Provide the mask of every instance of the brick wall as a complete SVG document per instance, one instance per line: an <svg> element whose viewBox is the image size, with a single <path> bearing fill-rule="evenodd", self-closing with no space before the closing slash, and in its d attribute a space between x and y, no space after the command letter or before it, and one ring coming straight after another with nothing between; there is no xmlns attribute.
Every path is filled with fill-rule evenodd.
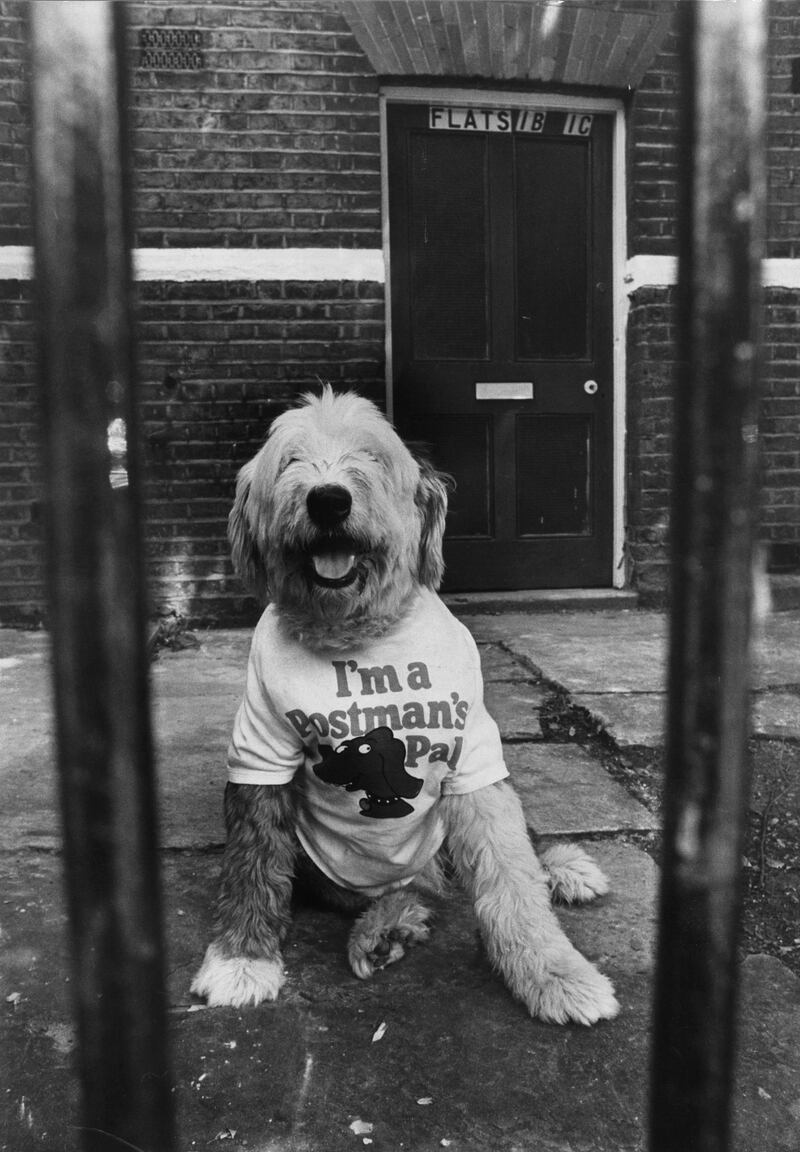
<svg viewBox="0 0 800 1152"><path fill-rule="evenodd" d="M194 0L190 3L127 3L136 240L143 247L285 247L290 246L381 247L378 82L335 6L322 0L234 0ZM29 97L26 74L26 5L20 0L1 0L0 19L0 244L30 244ZM200 37L203 68L170 70L142 66L141 35L149 30L195 31Z"/></svg>
<svg viewBox="0 0 800 1152"><path fill-rule="evenodd" d="M630 308L627 337L627 400L628 422L626 459L628 482L628 496L626 512L626 557L630 581L647 603L660 601L667 582L667 546L671 475L673 378L675 366L674 289L646 288L636 293Z"/></svg>
<svg viewBox="0 0 800 1152"><path fill-rule="evenodd" d="M30 144L30 124L27 86L24 68L26 45L25 5L19 0L1 0L0 5L0 208L0 245L30 244L29 148Z"/></svg>
<svg viewBox="0 0 800 1152"><path fill-rule="evenodd" d="M773 257L800 258L800 181L796 163L798 143L800 139L800 95L792 92L792 60L800 57L800 4L795 0L771 0L769 7L770 52L769 57L767 147L768 186L767 255Z"/></svg>
<svg viewBox="0 0 800 1152"><path fill-rule="evenodd" d="M130 4L128 9L132 75L133 168L136 174L135 222L138 245L145 247L381 247L380 150L376 78L336 8L326 3L206 3ZM328 281L319 283L290 282L153 284L140 286L140 357L145 426L147 535L154 609L219 620L236 618L248 610L239 582L231 574L225 528L237 470L261 445L271 419L298 393L326 379L384 401L384 317L382 284ZM141 66L141 31L168 28L198 31L204 66L199 70L161 72Z"/></svg>
<svg viewBox="0 0 800 1152"><path fill-rule="evenodd" d="M629 254L672 255L676 250L677 187L678 73L677 36L673 30L633 97L629 123L629 165L628 226ZM800 57L800 3L796 0L770 0L767 99L767 257L800 258L800 180L795 169L798 143L800 95L792 92L792 60Z"/></svg>
<svg viewBox="0 0 800 1152"><path fill-rule="evenodd" d="M145 488L150 581L155 610L220 621L237 619L252 608L243 600L241 585L231 574L225 528L233 497L236 472L262 444L270 421L298 391L316 387L321 377L336 385L356 387L362 394L382 403L384 339L382 284L331 281L315 284L292 282L149 284L140 286L139 360L145 437Z"/></svg>
<svg viewBox="0 0 800 1152"><path fill-rule="evenodd" d="M238 469L260 447L272 418L298 393L326 379L339 386L351 386L380 403L383 399L383 288L380 284L335 282L315 284L292 282L156 283L139 285L137 338L142 417L148 569L153 614L175 611L195 619L220 622L242 618L253 612L230 568L225 528ZM39 447L29 284L0 282L4 369L0 394L0 502L3 543L0 577L3 621L34 624L41 618L45 600L42 565Z"/></svg>
<svg viewBox="0 0 800 1152"><path fill-rule="evenodd" d="M629 145L628 234L629 254L672 255L675 251L675 225L677 210L677 182L678 74L677 38L673 30L634 95L631 103L628 134Z"/></svg>
<svg viewBox="0 0 800 1152"><path fill-rule="evenodd" d="M798 334L800 330L800 290L768 289L765 293L765 342L763 354L762 393L759 424L763 461L762 539L768 543L770 565L773 570L789 569L800 572L800 358L798 354Z"/></svg>
<svg viewBox="0 0 800 1152"><path fill-rule="evenodd" d="M628 472L627 554L632 580L645 602L663 602L666 586L671 467L672 400L675 365L675 289L650 288L637 291L631 305L627 338ZM800 326L800 291L770 288L764 292L763 322L765 334L759 424L762 456L761 541L766 545L769 567L774 571L800 571L800 378L797 336Z"/></svg>
<svg viewBox="0 0 800 1152"><path fill-rule="evenodd" d="M646 599L662 599L666 576L665 548L669 509L669 452L672 398L674 293L666 288L643 288L632 296L628 336L628 547L634 582ZM763 467L762 534L772 569L800 568L800 360L798 356L798 322L800 318L800 290L771 288L766 291L763 317L764 359L760 426ZM674 255L676 226L677 101L678 97L676 44L674 36L669 39L634 97L631 113L629 236L630 254ZM800 95L791 92L792 60L800 55L800 4L795 0L773 0L769 7L769 53L767 147L767 257L800 258L800 182L794 165L800 132Z"/></svg>
<svg viewBox="0 0 800 1152"><path fill-rule="evenodd" d="M30 303L30 286L27 282L0 282L0 621L34 624L40 618L45 596L41 531L39 426L34 370L34 350Z"/></svg>
<svg viewBox="0 0 800 1152"><path fill-rule="evenodd" d="M127 4L137 247L374 248L381 247L379 123L376 79L335 7L323 2L135 3ZM382 283L327 280L322 282L285 281L141 283L138 292L138 344L143 420L148 571L154 613L177 611L196 619L223 621L253 612L230 568L225 530L237 470L261 445L270 421L293 397L324 379L384 401L384 311ZM28 284L0 284L2 523L7 545L0 575L3 620L36 622L43 610L36 413ZM0 100L13 144L0 150L4 185L1 244L30 244L27 89L24 68L24 4L0 3ZM201 46L203 68L173 71L141 66L143 30L194 30Z"/></svg>
<svg viewBox="0 0 800 1152"><path fill-rule="evenodd" d="M128 3L136 241L142 247L378 249L381 245L378 82L334 4L321 0L201 0L191 3ZM149 555L154 611L176 610L208 619L230 619L250 609L230 571L224 531L236 470L260 445L272 414L320 375L383 400L383 286L369 281L140 283L139 323ZM673 291L665 287L639 289L631 301L628 341L628 555L634 582L648 599L663 595L668 517L673 347ZM0 599L2 619L35 620L42 612L38 458L28 284L0 282L0 530L3 536ZM765 464L763 531L776 566L800 565L800 459L797 444L800 391L796 350L800 292L776 288L767 294L762 440ZM631 102L629 125L628 252L668 256L675 251L677 89L675 35L670 37ZM791 93L792 60L800 54L800 0L774 0L770 7L769 154L769 256L800 258L798 187L794 169L800 96ZM25 3L0 0L0 244L30 244L29 119L25 73ZM202 53L201 68L166 71L142 64L142 31L192 32Z"/></svg>
<svg viewBox="0 0 800 1152"><path fill-rule="evenodd" d="M200 0L192 3L128 4L129 34L132 62L133 158L137 189L136 204L137 242L143 246L284 247L288 246L381 247L380 158L377 80L343 19L331 4ZM144 29L196 30L202 45L203 66L200 70L162 71L141 67L140 36Z"/></svg>

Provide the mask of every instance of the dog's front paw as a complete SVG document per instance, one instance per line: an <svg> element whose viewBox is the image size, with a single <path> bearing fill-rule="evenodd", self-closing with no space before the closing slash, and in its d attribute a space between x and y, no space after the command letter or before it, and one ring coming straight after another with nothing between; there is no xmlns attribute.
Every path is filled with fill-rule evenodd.
<svg viewBox="0 0 800 1152"><path fill-rule="evenodd" d="M590 1025L604 1019L614 1019L620 1010L611 981L571 946L565 950L552 953L530 973L518 973L512 983L512 990L525 1004L531 1015L544 1021L561 1024L571 1022Z"/></svg>
<svg viewBox="0 0 800 1152"><path fill-rule="evenodd" d="M378 970L400 960L405 954L406 948L427 940L430 935L429 919L432 913L412 895L405 892L393 893L378 900L361 915L352 929L348 943L348 958L352 970L359 979L368 979Z"/></svg>
<svg viewBox="0 0 800 1152"><path fill-rule="evenodd" d="M579 847L571 843L558 843L551 846L541 853L541 863L547 871L552 900L567 904L586 903L606 894L609 889L608 880L593 859Z"/></svg>
<svg viewBox="0 0 800 1152"><path fill-rule="evenodd" d="M210 1007L226 1006L241 1007L275 1000L285 980L285 976L280 958L271 959L226 956L218 944L213 943L208 946L202 965L191 986L192 993L205 999Z"/></svg>

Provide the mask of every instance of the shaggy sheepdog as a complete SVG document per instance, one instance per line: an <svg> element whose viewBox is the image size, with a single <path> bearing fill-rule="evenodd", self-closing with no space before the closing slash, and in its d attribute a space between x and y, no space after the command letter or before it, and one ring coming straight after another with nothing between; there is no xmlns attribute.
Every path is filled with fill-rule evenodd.
<svg viewBox="0 0 800 1152"><path fill-rule="evenodd" d="M540 1020L589 1024L618 1013L613 987L567 940L551 907L551 898L583 902L607 891L606 879L591 859L574 845L559 844L536 857L519 801L509 782L497 726L485 708L478 650L468 630L454 618L436 594L443 574L442 544L447 502L446 484L429 464L416 458L373 404L352 393L335 395L328 387L275 419L263 448L240 472L228 529L237 570L269 603L252 637L245 692L230 741L225 799L226 838L214 934L191 990L212 1005L243 1006L277 998L285 977L280 948L288 929L295 884L356 917L348 942L348 959L356 977L368 978L429 936L430 911L421 898L441 890L443 852L470 895L488 955L514 995Z"/></svg>

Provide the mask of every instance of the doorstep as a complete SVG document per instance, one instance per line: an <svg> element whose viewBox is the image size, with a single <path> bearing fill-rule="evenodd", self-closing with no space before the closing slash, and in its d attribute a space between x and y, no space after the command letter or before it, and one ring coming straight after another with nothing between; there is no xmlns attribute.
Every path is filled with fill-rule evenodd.
<svg viewBox="0 0 800 1152"><path fill-rule="evenodd" d="M547 589L458 593L450 593L443 595L442 599L452 611L460 615L489 614L521 612L544 612L581 609L591 611L636 609L638 602L637 593L627 589L599 588L576 588L572 589Z"/></svg>

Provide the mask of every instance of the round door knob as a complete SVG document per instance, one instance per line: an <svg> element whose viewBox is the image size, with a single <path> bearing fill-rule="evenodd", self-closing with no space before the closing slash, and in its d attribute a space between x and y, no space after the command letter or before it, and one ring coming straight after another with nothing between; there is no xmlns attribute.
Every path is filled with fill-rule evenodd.
<svg viewBox="0 0 800 1152"><path fill-rule="evenodd" d="M597 393L599 387L597 381L589 379L585 382L583 387L586 394L593 395Z"/></svg>

